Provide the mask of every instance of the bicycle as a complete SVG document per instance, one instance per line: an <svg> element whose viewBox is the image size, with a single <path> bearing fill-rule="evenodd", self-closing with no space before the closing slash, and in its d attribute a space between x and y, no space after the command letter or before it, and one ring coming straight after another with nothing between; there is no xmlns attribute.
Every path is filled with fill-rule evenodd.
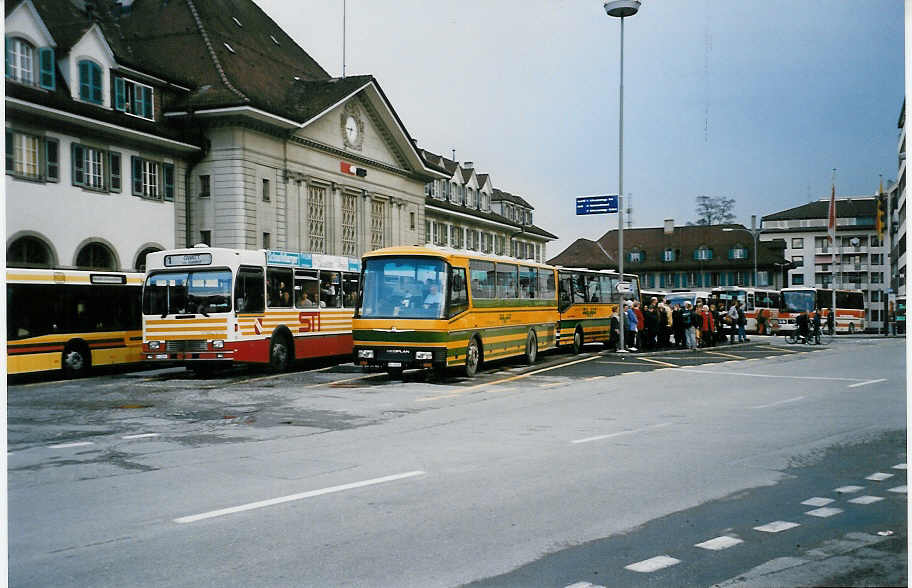
<svg viewBox="0 0 912 588"><path fill-rule="evenodd" d="M822 329L820 324L815 324L812 332L806 337L800 335L798 330L793 330L786 334L785 339L788 344L794 344L798 343L805 344L828 345L832 342L833 334L831 327L827 326Z"/></svg>

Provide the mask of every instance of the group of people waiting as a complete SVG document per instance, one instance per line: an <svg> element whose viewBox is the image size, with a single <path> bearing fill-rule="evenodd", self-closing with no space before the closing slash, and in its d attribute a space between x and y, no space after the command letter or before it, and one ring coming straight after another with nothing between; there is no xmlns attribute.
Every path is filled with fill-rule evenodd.
<svg viewBox="0 0 912 588"><path fill-rule="evenodd" d="M727 311L714 303L706 304L698 297L695 305L687 300L682 307L679 303L671 306L653 296L644 308L639 301L625 301L625 347L631 351L663 349L672 347L696 350L699 347L711 347L724 342L730 336L730 344L734 344L737 336L739 342L749 341L745 334L746 316L740 301L736 301Z"/></svg>

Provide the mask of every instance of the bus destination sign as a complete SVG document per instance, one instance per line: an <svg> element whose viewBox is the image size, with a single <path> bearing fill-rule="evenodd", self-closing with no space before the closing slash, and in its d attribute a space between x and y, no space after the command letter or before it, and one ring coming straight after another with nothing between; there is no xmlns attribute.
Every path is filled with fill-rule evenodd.
<svg viewBox="0 0 912 588"><path fill-rule="evenodd" d="M203 253L199 254L186 254L166 255L164 259L164 265L167 267L182 266L189 266L210 265L212 262L212 255L209 253Z"/></svg>

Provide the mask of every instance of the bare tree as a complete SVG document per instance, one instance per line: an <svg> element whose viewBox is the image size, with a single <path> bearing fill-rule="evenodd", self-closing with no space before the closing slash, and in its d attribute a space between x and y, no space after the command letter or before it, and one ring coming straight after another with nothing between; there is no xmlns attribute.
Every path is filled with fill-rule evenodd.
<svg viewBox="0 0 912 588"><path fill-rule="evenodd" d="M735 215L733 211L735 203L735 198L717 197L713 197L705 195L696 196L696 205L697 221L687 223L691 225L712 225L732 223L735 221Z"/></svg>

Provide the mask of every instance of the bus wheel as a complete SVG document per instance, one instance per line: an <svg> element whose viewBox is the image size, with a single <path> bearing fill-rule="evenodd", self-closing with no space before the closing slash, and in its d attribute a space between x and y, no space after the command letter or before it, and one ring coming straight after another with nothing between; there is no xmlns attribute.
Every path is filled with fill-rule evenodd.
<svg viewBox="0 0 912 588"><path fill-rule="evenodd" d="M403 375L403 368L399 367L387 367L386 371L390 379L401 379Z"/></svg>
<svg viewBox="0 0 912 588"><path fill-rule="evenodd" d="M530 364L534 364L537 356L537 338L534 331L530 330L527 336L527 338L524 356L526 363ZM576 338L574 338L574 345L575 347Z"/></svg>
<svg viewBox="0 0 912 588"><path fill-rule="evenodd" d="M582 329L579 328L578 327L574 333L572 345L572 351L574 355L581 353L583 348L583 334Z"/></svg>
<svg viewBox="0 0 912 588"><path fill-rule="evenodd" d="M854 335L856 330L855 331L855 327L854 323L850 323L849 326L848 331L850 335Z"/></svg>
<svg viewBox="0 0 912 588"><path fill-rule="evenodd" d="M280 336L274 336L270 345L270 364L273 370L277 372L284 372L288 368L290 361L290 353L288 343Z"/></svg>
<svg viewBox="0 0 912 588"><path fill-rule="evenodd" d="M477 338L473 337L468 344L466 352L465 375L468 377L472 377L476 374L481 361L481 350Z"/></svg>
<svg viewBox="0 0 912 588"><path fill-rule="evenodd" d="M63 352L62 361L62 367L67 378L76 378L84 376L88 372L91 361L91 357L87 348L84 344L76 343L70 343Z"/></svg>

